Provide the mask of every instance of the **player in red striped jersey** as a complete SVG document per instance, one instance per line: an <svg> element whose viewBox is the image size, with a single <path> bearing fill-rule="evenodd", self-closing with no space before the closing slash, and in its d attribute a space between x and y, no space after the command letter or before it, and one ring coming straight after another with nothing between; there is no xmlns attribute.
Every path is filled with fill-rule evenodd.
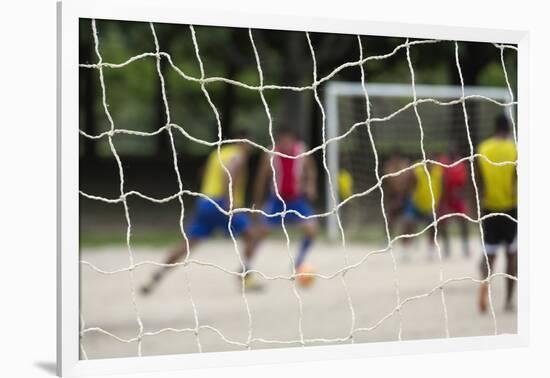
<svg viewBox="0 0 550 378"><path fill-rule="evenodd" d="M438 159L441 163L452 166L444 168L443 179L443 187L442 196L439 209L439 216L442 216L455 213L468 215L469 211L466 195L467 184L469 176L469 170L466 161L455 163L461 158L458 146L456 142L451 142L448 148L448 154L440 156ZM456 220L460 227L462 246L462 250L465 257L470 256L468 221L460 216L456 216L451 218L446 218L439 223L438 229L442 237L445 257L450 257L450 249L448 233L448 224L450 220Z"/></svg>
<svg viewBox="0 0 550 378"><path fill-rule="evenodd" d="M317 197L317 170L313 158L309 155L294 159L275 155L273 160L277 193L273 186L273 172L271 168L270 156L266 153L261 160L254 190L254 201L268 214L282 213L286 207L286 211L292 211L285 214L285 223L298 223L303 232L303 237L298 254L295 260L295 269L300 271L311 245L317 234L318 225L316 220L312 218L302 218L313 215L313 210L311 204ZM295 157L306 151L306 147L293 130L285 128L277 131L275 151L286 155ZM269 217L263 217L262 228L266 234L271 226L281 226L281 215ZM266 187L269 182L271 189L266 199Z"/></svg>

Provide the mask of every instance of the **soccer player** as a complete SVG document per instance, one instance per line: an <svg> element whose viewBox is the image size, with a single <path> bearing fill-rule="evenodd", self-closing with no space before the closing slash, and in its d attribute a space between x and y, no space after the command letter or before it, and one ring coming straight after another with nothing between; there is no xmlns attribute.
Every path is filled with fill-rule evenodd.
<svg viewBox="0 0 550 378"><path fill-rule="evenodd" d="M414 233L418 223L431 223L434 221L432 207L432 193L429 186L428 176L425 171L424 166L420 165L413 169L412 189L411 193L406 202L404 212L404 234L410 234ZM441 195L443 170L441 166L433 164L427 164L428 171L432 186L434 205L437 212ZM429 241L428 258L432 259L435 254L434 245L434 228L433 226L428 234ZM405 237L404 241L403 258L407 259L411 239Z"/></svg>
<svg viewBox="0 0 550 378"><path fill-rule="evenodd" d="M280 196L286 205L286 210L293 210L306 217L314 213L309 201L314 201L317 196L317 170L313 158L309 155L297 159L293 159L274 155L275 182ZM266 186L273 183L273 178L269 155L265 154L261 160L256 179L254 197L256 204L261 204L265 213L272 214L284 211L284 204L276 195L274 190L270 191L265 202L266 192ZM298 272L302 271L304 260L317 234L318 227L316 219L304 219L293 213L286 213L285 222L293 222L299 224L303 232L303 237L295 263L295 268ZM275 144L275 151L291 156L296 156L306 151L306 146L291 129L283 128L277 132ZM262 236L266 235L269 231L269 227L281 225L281 216L274 217L263 217Z"/></svg>
<svg viewBox="0 0 550 378"><path fill-rule="evenodd" d="M450 167L445 167L443 171L443 188L439 211L439 216L455 213L464 214L468 214L468 207L466 197L466 186L468 179L468 171L467 163L463 161ZM452 218L457 221L460 227L463 253L466 258L470 255L468 228L468 221L460 216ZM448 155L444 154L438 159L441 163L449 165L461 159L457 142L450 142L448 149ZM439 223L438 229L441 234L444 246L444 253L445 257L450 257L450 249L448 233L448 224L451 218L446 218Z"/></svg>
<svg viewBox="0 0 550 378"><path fill-rule="evenodd" d="M477 162L478 166L482 200L483 214L503 213L517 220L517 175L515 165L510 164L498 166L482 158L478 158ZM506 246L506 273L513 276L517 276L517 223L509 218L501 215L485 218L482 223L485 248L489 265L492 271L498 247L503 244ZM510 139L510 125L506 116L502 114L496 118L494 135L480 144L478 148L478 153L486 157L491 161L496 163L507 162L515 162L517 158L516 144ZM505 311L513 310L512 298L515 284L514 280L506 279ZM481 313L486 311L488 302L488 283L482 283L480 288L479 305ZM484 255L481 262L481 269L482 277L486 278L488 274L487 266Z"/></svg>
<svg viewBox="0 0 550 378"><path fill-rule="evenodd" d="M384 198L384 204L390 232L392 232L395 223L400 215L402 215L412 186L414 177L411 171L407 170L396 176L385 177L383 182ZM387 161L384 163L382 171L384 176L398 172L410 166L410 160L403 156L399 148L395 148L391 153Z"/></svg>
<svg viewBox="0 0 550 378"><path fill-rule="evenodd" d="M186 231L190 250L199 242L207 238L217 229L221 229L229 234L228 226L229 218L216 205L225 210L229 209L229 176L220 162L220 158L232 177L233 207L242 207L244 202L245 188L247 177L247 166L251 147L246 142L222 145L219 157L217 149L211 152L208 158L202 180L201 193L207 196L212 200L201 197L197 200L194 213ZM259 233L253 228L248 213L234 213L231 222L231 229L235 237L239 236L243 238L244 244L244 253L245 271L249 271L249 265L258 242ZM141 291L145 296L151 292L172 266L167 266L158 270L152 277L151 281L142 287ZM170 264L176 263L186 256L188 252L187 245L183 243L170 253L165 263ZM245 275L245 285L247 289L260 289L259 284L253 280L251 275Z"/></svg>

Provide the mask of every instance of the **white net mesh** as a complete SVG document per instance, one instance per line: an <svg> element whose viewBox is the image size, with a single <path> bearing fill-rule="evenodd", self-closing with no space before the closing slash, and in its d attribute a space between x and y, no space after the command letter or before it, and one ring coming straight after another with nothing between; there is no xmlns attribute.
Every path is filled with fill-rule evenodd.
<svg viewBox="0 0 550 378"><path fill-rule="evenodd" d="M514 100L503 56L505 50L517 48L509 45L494 45L501 53L502 66L512 101L503 102L484 96L465 94L458 45L455 41L456 68L461 80L461 96L447 101L431 98L418 98L416 90L414 65L410 56L410 49L422 44L438 44L437 40L407 40L388 54L365 57L361 39L357 38L357 60L344 63L324 77L318 77L315 48L308 33L305 33L312 59L312 83L302 87L264 84L261 60L253 36L253 30L249 30L249 43L254 55L258 73L259 85L251 85L223 77L209 77L205 71L194 27L189 25L201 77L188 75L175 65L170 55L162 50L151 22L150 28L155 50L134 56L121 63L103 62L96 21L91 21L97 62L93 64L80 64L81 68L97 70L100 79L102 106L110 125L109 131L94 136L80 130L82 137L97 140L106 139L117 165L120 182L118 198L108 198L80 191L82 197L106 203L123 205L126 222L126 244L128 255L128 265L114 270L106 270L81 259L81 264L99 274L108 275L129 274L131 282L131 295L136 325L135 337L125 338L101 327L86 327L85 314L81 315L81 356L86 360L87 354L82 341L88 333L100 333L124 343L136 343L138 356L142 356L142 343L145 338L168 332L193 334L196 338L197 350L202 351L200 336L202 332L214 332L226 343L249 349L253 343L300 345L327 343L354 342L354 335L373 331L397 313L399 320L398 340L402 340L401 308L410 302L420 300L439 292L444 316L445 335L450 336L445 288L449 283L463 281L489 284L489 301L494 333L499 333L490 289L492 280L499 275L515 281L515 276L491 272L482 280L470 276L444 277L441 252L437 240L438 223L443 219L437 217L431 184L433 222L414 235L391 236L383 204L383 180L388 177L381 175L378 147L384 145L373 142L380 137L377 133L391 133L390 129L374 132L371 126L376 123L388 123L398 119L402 112L411 110L418 128L420 161L392 175L399 175L418 166L426 167L427 163L449 166L427 157L425 142L432 135L431 123L418 108L419 104L431 103L435 108L456 105L462 107L464 130L467 137L469 154L456 163L469 161L476 201L475 218L461 214L448 214L443 217L463 217L482 228L481 221L487 217L509 215L498 213L482 216L478 190L474 177L474 160L488 158L476 154L470 133L469 121L476 116L467 113L466 101L474 99L508 109L513 120L513 106L517 104ZM258 213L271 217L282 215L281 227L285 233L288 257L293 263L289 236L285 226L285 215L292 212L302 218L319 218L336 217L342 248L346 251L346 231L340 220L340 210L344 205L358 201L377 190L380 194L381 215L385 225L386 247L366 252L358 262L350 263L347 258L345 267L327 275L316 273L297 273L294 268L290 275L271 276L259 270L250 270L266 280L282 280L293 281L293 292L299 307L298 325L299 339L267 339L255 337L252 332L253 319L244 283L245 267L238 245L230 225L233 215L241 212ZM216 269L230 276L240 277L242 302L247 314L248 333L240 339L227 337L221 330L202 321L193 299L193 291L187 279L186 286L193 312L194 326L186 328L164 328L146 332L137 299L134 271L145 265L170 266L185 270L194 265ZM189 253L183 261L173 264L163 264L152 261L135 262L132 247L132 220L127 201L132 195L157 204L178 200L180 207L179 225L184 241L189 243L184 227L185 211L183 196L207 199L230 218L228 229L234 249L244 271L231 271L219 265L191 258ZM268 214L258 209L233 207L232 178L219 155L221 146L238 141L247 143L271 156L271 168L274 173L273 157L278 154L287 158L296 159L321 151L323 158L323 168L329 180L330 203L327 211L307 217L286 208L280 213ZM166 123L153 132L145 132L117 128L109 111L108 91L104 79L104 69L121 69L141 59L154 59L162 91L162 100L165 107ZM123 165L112 138L119 134L149 137L165 133L169 135L174 171L177 178L178 192L164 198L154 198L140 192L126 190ZM322 143L297 156L288 156L274 150L273 119L264 93L271 90L286 91L312 91L322 116ZM296 277L301 274L312 275L321 280L340 279L343 285L349 308L351 326L346 334L336 338L305 338L303 330L303 307L301 294L297 288ZM346 274L365 263L369 257L378 254L390 254L393 264L395 292L395 308L368 327L356 327L356 308L346 284ZM219 112L209 94L208 83L219 82L257 92L265 110L271 146L266 147L247 139L224 139ZM228 188L230 203L228 210L223 209L205 194L184 189L180 173L173 133L179 133L190 141L218 149L218 156L229 178ZM218 140L211 142L194 137L183 127L171 121L164 79L160 64L164 59L183 80L199 84L217 122ZM431 227L435 229L434 239L440 264L438 284L421 294L402 298L398 278L398 265L393 253L393 246L399 239L415 237L424 233ZM336 137L328 138L326 133L325 110L318 91L320 85L330 80L345 68L355 66L361 69L363 98L362 103L364 119L355 123ZM339 203L327 161L327 148L334 143L346 143L346 138L357 128L367 134L372 153L368 156L374 163L374 177L365 173L364 188ZM371 107L378 100L369 96L364 64L369 61L389 59L401 50L406 50L411 82L411 102L407 102L398 110L390 114L372 114ZM496 165L517 164L516 162L491 163ZM514 122L514 138L518 141Z"/></svg>

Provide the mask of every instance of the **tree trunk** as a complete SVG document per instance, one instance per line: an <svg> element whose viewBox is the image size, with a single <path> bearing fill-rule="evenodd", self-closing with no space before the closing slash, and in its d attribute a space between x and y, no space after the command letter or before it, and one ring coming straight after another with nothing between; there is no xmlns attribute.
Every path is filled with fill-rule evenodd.
<svg viewBox="0 0 550 378"><path fill-rule="evenodd" d="M161 82L158 79L157 86L155 93L155 105L156 103L154 129L157 129L166 125L167 123L167 116L163 99ZM158 156L163 156L170 148L170 141L168 132L164 132L159 134L158 141L157 150L156 152ZM164 75L166 70L164 60L161 60L160 70L164 77Z"/></svg>
<svg viewBox="0 0 550 378"><path fill-rule="evenodd" d="M221 112L220 116L222 125L222 137L225 139L230 138L235 130L233 130L233 126L234 110L236 101L236 89L234 85L228 84L224 84L224 88L221 107ZM237 68L234 63L229 60L227 61L226 76L228 78L233 78L237 72Z"/></svg>
<svg viewBox="0 0 550 378"><path fill-rule="evenodd" d="M485 46L480 46L468 44L462 44L460 52L460 63L464 84L466 86L477 85L479 75L485 65L487 60L478 58L483 51L478 51ZM454 128L451 132L450 137L461 142L459 146L462 156L466 156L470 154L470 149L467 138L465 122L462 105L453 106L453 114L452 116ZM466 107L470 135L474 149L479 143L479 123L477 119L474 115L478 112L478 107L476 101L466 101ZM449 77L454 85L460 85L460 80L456 66L454 54L449 59L448 67L449 71Z"/></svg>

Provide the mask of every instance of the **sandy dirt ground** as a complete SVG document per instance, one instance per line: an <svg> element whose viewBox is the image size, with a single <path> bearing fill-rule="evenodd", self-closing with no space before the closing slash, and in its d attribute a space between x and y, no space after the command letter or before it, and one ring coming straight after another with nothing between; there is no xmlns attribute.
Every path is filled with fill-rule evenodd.
<svg viewBox="0 0 550 378"><path fill-rule="evenodd" d="M401 323L403 340L445 337L447 329L444 315L441 292L437 287L441 268L444 280L463 277L479 278L478 268L481 256L478 240L471 240L473 254L468 258L462 257L458 241L452 242L452 256L440 263L438 258L428 260L425 239L414 242L408 261L403 260L400 245L395 248L397 275L390 252L371 255L365 260L366 253L382 248L382 245L349 244L346 249L339 245L316 242L307 260L318 274L331 275L346 266L346 252L349 265L361 263L346 273L345 280L353 308L353 317L341 274L330 279L316 278L311 288L296 288L302 303L301 318L299 301L294 292L294 282L284 279L259 279L264 285L263 291L246 293L250 317L241 290L239 278L214 267L194 264L173 269L149 297L137 296L137 310L144 326L144 333L167 329L161 333L142 337L142 355L193 353L201 348L203 352L234 350L244 350L250 337L252 349L300 346L301 334L307 345L327 343L319 339L345 339L352 329L364 329L353 333L353 342L380 342L397 340ZM135 338L139 332L136 312L132 303L130 272L102 274L83 264L81 268L81 310L85 333L80 342L89 359L137 356L139 343L120 341L93 328L98 327L125 340ZM448 331L451 337L490 335L494 333L492 314L480 314L477 307L478 284L470 280L450 281L443 289L448 317ZM285 242L272 240L264 242L252 266L270 277L290 274L290 262ZM239 262L232 243L226 240L213 240L197 246L191 258L233 271L238 271ZM114 270L130 266L126 247L106 247L81 250L81 259L103 270ZM516 332L516 313L503 311L505 278L497 277L491 282L498 334ZM162 261L167 251L161 249L137 247L133 251L135 262ZM136 287L147 281L155 267L143 264L134 270ZM432 292L431 295L407 301L399 311L394 311L397 305L396 286L401 300ZM504 268L504 254L499 254L495 271L502 272ZM197 336L192 330L196 325L192 302L195 306L200 331ZM291 243L291 252L295 254L298 244Z"/></svg>

